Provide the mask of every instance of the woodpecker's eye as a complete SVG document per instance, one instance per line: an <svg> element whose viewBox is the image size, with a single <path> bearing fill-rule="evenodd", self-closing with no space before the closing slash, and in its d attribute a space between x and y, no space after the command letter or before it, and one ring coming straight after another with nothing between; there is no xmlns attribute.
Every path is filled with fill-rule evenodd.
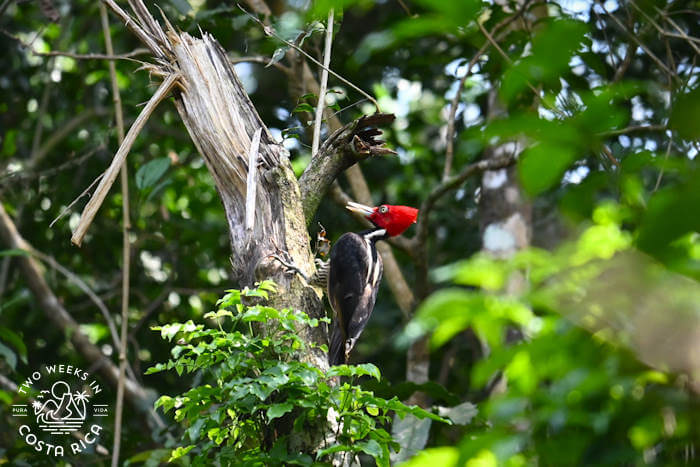
<svg viewBox="0 0 700 467"><path fill-rule="evenodd" d="M379 212L383 214L388 212L388 208L385 206L380 206L379 211Z"/></svg>

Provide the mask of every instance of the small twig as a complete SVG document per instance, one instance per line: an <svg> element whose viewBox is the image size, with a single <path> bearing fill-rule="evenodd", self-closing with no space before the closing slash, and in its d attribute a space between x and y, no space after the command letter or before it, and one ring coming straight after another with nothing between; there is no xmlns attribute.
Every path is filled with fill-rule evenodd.
<svg viewBox="0 0 700 467"><path fill-rule="evenodd" d="M57 271L81 290L100 311L110 331L110 335L115 348L118 352L121 347L116 326L106 305L100 298L80 277L63 266L52 257L45 254L31 247L28 252ZM130 377L134 378L133 370L130 370Z"/></svg>
<svg viewBox="0 0 700 467"><path fill-rule="evenodd" d="M342 82L361 94L373 103L376 109L377 113L381 112L378 102L369 94L331 69L326 67L312 56L295 44L281 37L269 26L265 24L256 17L247 11L239 5L239 8L248 15L263 28L264 33L269 36L274 37L302 54L316 65L324 69Z"/></svg>
<svg viewBox="0 0 700 467"><path fill-rule="evenodd" d="M49 228L52 228L54 224L68 213L75 204L91 190L93 186L99 182L104 176L104 173L102 173L77 197L65 208L59 214L49 225Z"/></svg>
<svg viewBox="0 0 700 467"><path fill-rule="evenodd" d="M323 113L325 105L325 97L328 79L328 68L330 63L332 42L333 38L333 32L334 10L330 8L328 15L328 22L326 32L323 60L323 67L321 71L320 90L317 99L317 104L315 116L311 155L313 156L317 154L320 142L320 135L321 125L323 118Z"/></svg>
<svg viewBox="0 0 700 467"><path fill-rule="evenodd" d="M48 105L49 99L53 85L53 81L49 79L45 82L40 105L37 114L35 131L33 136L30 157L30 161L34 159L38 151L42 138L44 123L44 118ZM48 70L53 68L53 59L49 61Z"/></svg>
<svg viewBox="0 0 700 467"><path fill-rule="evenodd" d="M21 181L26 181L38 178L50 177L61 172L81 164L101 150L105 147L102 143L100 145L88 151L84 154L68 160L60 165L41 171L35 172L37 171L23 170L10 173L1 177L0 178L0 184L8 183L6 181L10 182Z"/></svg>
<svg viewBox="0 0 700 467"><path fill-rule="evenodd" d="M64 56L79 60L107 60L111 61L120 60L127 60L139 63L144 63L141 61L132 58L135 56L144 55L150 53L146 48L139 48L130 52L122 54L105 54L93 53L83 54L61 51L40 52L33 50L31 51L34 55L51 57L58 56Z"/></svg>
<svg viewBox="0 0 700 467"><path fill-rule="evenodd" d="M25 42L18 36L4 29L0 29L0 32L6 36L16 41L23 47L29 50L32 55L46 57L64 56L78 60L128 60L141 63L141 61L133 59L134 56L143 55L148 53L148 50L144 48L139 48L127 53L121 54L106 54L94 53L82 54L64 51L55 51L41 52L34 49L31 44Z"/></svg>
<svg viewBox="0 0 700 467"><path fill-rule="evenodd" d="M451 177L434 187L421 205L420 213L416 229L416 235L411 241L415 246L424 243L428 233L429 223L429 216L434 206L439 199L447 193L459 186L470 177L484 172L488 170L495 170L508 167L514 163L517 159L515 154L510 154L503 157L483 159L479 161L466 166L456 175Z"/></svg>
<svg viewBox="0 0 700 467"><path fill-rule="evenodd" d="M73 244L80 246L85 235L100 206L103 202L130 150L136 138L150 116L158 105L169 93L172 88L180 77L179 73L172 73L166 77L137 118L133 124L116 154L109 168L105 171L104 176L98 186L94 195L87 204L83 211L81 218L71 238Z"/></svg>
<svg viewBox="0 0 700 467"><path fill-rule="evenodd" d="M612 136L626 134L635 132L650 131L665 131L667 128L667 126L662 124L653 124L651 125L634 125L623 128L622 129L606 131L601 134L603 136Z"/></svg>
<svg viewBox="0 0 700 467"><path fill-rule="evenodd" d="M270 57L258 56L230 57L229 55L228 59L232 64L245 63L256 63L264 65L269 65L273 66L277 68L281 71L285 73L289 71L288 67L284 66L279 62L275 62L270 65Z"/></svg>
<svg viewBox="0 0 700 467"><path fill-rule="evenodd" d="M246 186L246 198L245 221L245 229L250 232L254 229L256 203L258 162L260 141L263 128L259 127L255 132L251 140L251 144L249 148L248 161L248 170Z"/></svg>

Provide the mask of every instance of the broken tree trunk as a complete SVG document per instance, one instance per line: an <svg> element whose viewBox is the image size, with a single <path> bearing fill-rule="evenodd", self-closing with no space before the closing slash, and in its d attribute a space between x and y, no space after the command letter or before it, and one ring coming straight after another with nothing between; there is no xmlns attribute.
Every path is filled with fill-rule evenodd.
<svg viewBox="0 0 700 467"><path fill-rule="evenodd" d="M247 95L224 50L212 36L203 32L201 39L175 30L164 17L165 29L154 19L141 0L129 0L131 13L124 12L113 0L103 1L153 54L154 63L144 66L152 74L163 78L163 82L134 124L84 211L71 240L79 245L110 187L134 140L153 109L171 89L176 107L194 144L203 158L213 179L225 210L232 252L231 263L233 277L238 287L249 286L265 278L277 282L278 292L271 300L271 307L303 309L310 317L319 318L325 316L320 290L312 288L297 275L290 275L272 255L277 255L292 263L309 278L316 271L306 226L313 216L323 195L341 172L363 158L392 152L375 139L381 132L369 126L390 122L394 116L381 114L359 119L333 134L316 155L301 180L297 181L292 169L287 150L273 139ZM308 344L306 353L301 358L323 370L328 369L327 356L318 348L328 340L324 327L299 329L300 337Z"/></svg>

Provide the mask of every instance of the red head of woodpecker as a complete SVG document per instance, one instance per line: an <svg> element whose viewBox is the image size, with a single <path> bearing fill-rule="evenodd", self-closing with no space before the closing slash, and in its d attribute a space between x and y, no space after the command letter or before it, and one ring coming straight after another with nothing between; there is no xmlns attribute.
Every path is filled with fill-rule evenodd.
<svg viewBox="0 0 700 467"><path fill-rule="evenodd" d="M360 213L373 223L376 228L358 233L345 233L331 248L330 268L328 279L328 295L335 317L329 351L329 364L334 365L346 363L357 340L363 331L373 310L383 271L382 261L375 246L377 241L401 234L417 221L418 209L405 206L383 205L376 207L369 207L358 203L350 202L346 207L351 211Z"/></svg>
<svg viewBox="0 0 700 467"><path fill-rule="evenodd" d="M406 206L396 205L381 205L377 207L370 207L350 201L346 207L348 210L362 214L378 228L386 230L386 234L390 237L399 235L417 221L418 209Z"/></svg>

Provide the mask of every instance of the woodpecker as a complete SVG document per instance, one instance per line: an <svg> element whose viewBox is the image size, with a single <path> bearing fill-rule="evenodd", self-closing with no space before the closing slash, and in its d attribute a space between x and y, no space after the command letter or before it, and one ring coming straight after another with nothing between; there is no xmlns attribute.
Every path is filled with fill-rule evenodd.
<svg viewBox="0 0 700 467"><path fill-rule="evenodd" d="M376 248L376 242L401 234L417 220L418 210L408 206L383 205L376 207L370 207L357 203L351 202L346 206L348 210L362 214L376 227L359 233L344 233L333 246L330 253L327 287L329 300L334 313L334 324L331 336L329 352L329 365L338 365L347 363L349 355L363 331L373 310L383 271L382 260Z"/></svg>

